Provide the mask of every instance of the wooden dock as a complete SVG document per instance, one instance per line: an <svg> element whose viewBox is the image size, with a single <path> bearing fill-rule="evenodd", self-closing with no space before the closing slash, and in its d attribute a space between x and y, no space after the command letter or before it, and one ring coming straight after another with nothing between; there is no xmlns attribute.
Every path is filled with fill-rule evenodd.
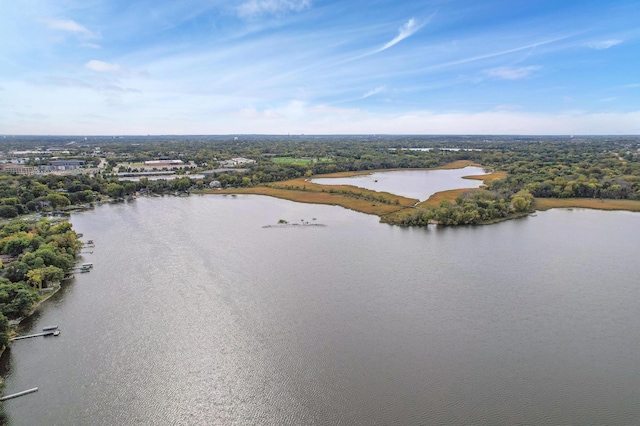
<svg viewBox="0 0 640 426"><path fill-rule="evenodd" d="M11 339L11 341L15 341L20 340L37 337L43 336L47 336L58 335L59 333L57 330L48 330L41 333L39 333L23 336L19 336Z"/></svg>
<svg viewBox="0 0 640 426"><path fill-rule="evenodd" d="M38 387L30 389L24 391L9 395L3 396L5 397L0 398L0 401L3 401L15 398L32 393L38 391Z"/></svg>

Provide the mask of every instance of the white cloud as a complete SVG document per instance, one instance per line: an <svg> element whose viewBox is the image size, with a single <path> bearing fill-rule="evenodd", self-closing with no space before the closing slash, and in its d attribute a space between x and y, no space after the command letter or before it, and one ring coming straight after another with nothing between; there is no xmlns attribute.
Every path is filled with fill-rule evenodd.
<svg viewBox="0 0 640 426"><path fill-rule="evenodd" d="M49 29L61 31L71 33L83 38L88 39L97 39L101 38L99 34L91 31L82 25L72 20L68 19L55 19L52 18L48 19L44 19L43 21Z"/></svg>
<svg viewBox="0 0 640 426"><path fill-rule="evenodd" d="M365 99L372 96L382 92L386 90L386 86L381 86L369 91L363 95L361 99Z"/></svg>
<svg viewBox="0 0 640 426"><path fill-rule="evenodd" d="M528 50L560 41L573 37L576 34L572 35L564 36L548 40L514 48L496 52L452 61L430 66L420 69L421 72L440 68L464 64L484 60L519 52L524 50Z"/></svg>
<svg viewBox="0 0 640 426"><path fill-rule="evenodd" d="M294 12L299 12L311 7L311 0L250 0L241 4L237 9L238 15L244 18L255 18L262 15L277 15Z"/></svg>
<svg viewBox="0 0 640 426"><path fill-rule="evenodd" d="M282 119L286 117L276 111L269 109L263 111L259 111L252 107L248 108L245 108L232 112L232 114L244 119L255 120L259 120L264 119L268 120L277 119Z"/></svg>
<svg viewBox="0 0 640 426"><path fill-rule="evenodd" d="M119 65L105 62L98 60L91 60L85 64L85 68L95 72L102 73L119 73L123 71L123 70Z"/></svg>
<svg viewBox="0 0 640 426"><path fill-rule="evenodd" d="M397 36L393 39L377 50L376 49L375 53L383 51L395 45L401 41L411 36L417 32L423 25L418 25L417 21L413 18L411 18L401 27L399 28L399 32Z"/></svg>
<svg viewBox="0 0 640 426"><path fill-rule="evenodd" d="M542 67L536 66L530 66L528 67L523 67L515 68L505 67L495 68L488 71L488 75L495 78L502 79L511 80L515 80L525 78L531 75L533 71L540 69Z"/></svg>
<svg viewBox="0 0 640 426"><path fill-rule="evenodd" d="M101 49L102 47L101 45L94 43L82 43L81 46L93 49Z"/></svg>
<svg viewBox="0 0 640 426"><path fill-rule="evenodd" d="M602 50L607 49L622 43L624 41L617 39L609 39L611 40L606 40L588 43L587 46L594 49L598 50Z"/></svg>

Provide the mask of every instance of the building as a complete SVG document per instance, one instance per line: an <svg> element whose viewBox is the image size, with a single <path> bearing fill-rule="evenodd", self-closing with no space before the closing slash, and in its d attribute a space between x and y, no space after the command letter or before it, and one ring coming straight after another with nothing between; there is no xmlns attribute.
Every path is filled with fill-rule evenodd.
<svg viewBox="0 0 640 426"><path fill-rule="evenodd" d="M34 175L37 170L35 167L26 166L19 164L7 163L9 164L0 164L0 170L1 170L7 173L19 175Z"/></svg>
<svg viewBox="0 0 640 426"><path fill-rule="evenodd" d="M168 169L166 170L180 169L184 167L184 164L182 160L152 160L150 161L145 161L144 164L146 170L157 169Z"/></svg>
<svg viewBox="0 0 640 426"><path fill-rule="evenodd" d="M46 166L48 170L56 171L75 170L83 167L86 165L86 161L82 160L53 160L49 162L47 166Z"/></svg>
<svg viewBox="0 0 640 426"><path fill-rule="evenodd" d="M220 164L221 167L235 167L247 165L251 164L255 164L256 162L255 160L239 157L235 158L231 158L230 160L221 161Z"/></svg>

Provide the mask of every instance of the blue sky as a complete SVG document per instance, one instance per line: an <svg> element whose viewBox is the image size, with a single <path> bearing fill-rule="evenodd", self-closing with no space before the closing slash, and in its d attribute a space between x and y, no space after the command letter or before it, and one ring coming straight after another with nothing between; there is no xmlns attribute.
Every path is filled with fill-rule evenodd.
<svg viewBox="0 0 640 426"><path fill-rule="evenodd" d="M213 0L0 0L0 134L72 134L76 135L149 134L547 134L640 134L640 2L635 1L504 1L496 0L474 1L438 0L431 1Z"/></svg>

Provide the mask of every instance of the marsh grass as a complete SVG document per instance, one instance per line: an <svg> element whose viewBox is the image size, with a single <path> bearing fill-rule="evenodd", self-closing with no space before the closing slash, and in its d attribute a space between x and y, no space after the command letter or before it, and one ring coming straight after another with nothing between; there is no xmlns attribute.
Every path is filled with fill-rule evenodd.
<svg viewBox="0 0 640 426"><path fill-rule="evenodd" d="M543 211L554 208L584 208L602 210L622 210L640 212L640 201L636 200L595 199L565 198L536 198L535 200L534 209Z"/></svg>
<svg viewBox="0 0 640 426"><path fill-rule="evenodd" d="M470 193L487 192L481 188L454 189L435 193L427 200L419 203L417 200L385 192L379 192L348 185L322 185L313 183L303 177L254 187L209 191L202 191L206 193L225 194L247 194L264 195L304 203L335 205L363 213L377 215L381 217L389 215L398 216L409 214L416 208L437 208L443 200L453 203L457 197ZM547 210L553 208L587 208L605 210L617 210L640 211L640 201L626 200L576 199L574 198L562 199L537 198L533 207L537 210ZM419 170L456 169L471 166L483 167L479 164L465 160L461 160L432 169L394 169L342 172L323 175L316 175L312 177L335 178L340 178L366 175L378 172L401 170ZM482 180L486 183L498 179L503 179L508 175L503 171L482 175L465 176L466 179Z"/></svg>
<svg viewBox="0 0 640 426"><path fill-rule="evenodd" d="M411 211L415 206L424 207L437 207L443 199L453 202L457 196L469 192L482 191L477 189L459 189L440 192L433 195L425 202L418 204L419 200L405 197L385 192L380 192L348 185L325 185L316 184L304 178L298 178L289 180L271 183L254 187L209 191L203 191L207 193L224 194L251 194L272 196L278 198L299 202L319 204L338 205L355 211L382 216ZM312 176L310 180L315 177L330 178L341 178L366 175L379 172L415 170L446 170L463 168L469 166L483 167L479 164L466 160L460 160L436 168L428 169L391 169L343 172ZM487 175L479 175L469 176L464 178L483 180L483 178L496 179L506 177L506 172L498 172Z"/></svg>
<svg viewBox="0 0 640 426"><path fill-rule="evenodd" d="M291 189L269 186L260 186L256 187L217 191L216 194L244 194L265 195L298 202L317 204L338 205L349 209L368 214L372 214L382 216L396 211L405 208L405 205L397 205L393 200L391 204L365 198L364 194L359 194L363 191L355 191L346 193L310 190ZM393 196L392 200L397 199L409 204L416 201L402 197ZM373 191L368 191L379 196L382 193L377 193Z"/></svg>

